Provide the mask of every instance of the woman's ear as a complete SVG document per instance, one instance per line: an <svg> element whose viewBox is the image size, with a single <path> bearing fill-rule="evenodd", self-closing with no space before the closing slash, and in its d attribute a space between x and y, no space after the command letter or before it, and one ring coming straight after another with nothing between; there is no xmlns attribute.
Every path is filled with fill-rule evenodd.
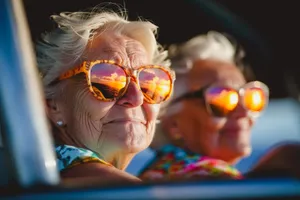
<svg viewBox="0 0 300 200"><path fill-rule="evenodd" d="M57 101L53 99L47 99L46 102L46 112L49 119L55 124L59 126L62 126L59 124L64 124L64 121L61 109L60 108Z"/></svg>

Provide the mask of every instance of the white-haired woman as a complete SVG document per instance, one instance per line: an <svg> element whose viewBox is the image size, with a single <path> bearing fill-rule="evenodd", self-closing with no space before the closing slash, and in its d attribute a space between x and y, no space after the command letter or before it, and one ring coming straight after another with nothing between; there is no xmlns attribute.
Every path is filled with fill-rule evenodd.
<svg viewBox="0 0 300 200"><path fill-rule="evenodd" d="M155 38L156 26L148 21L128 21L125 16L111 11L99 11L89 12L77 12L71 13L67 12L52 16L58 27L42 36L36 47L38 66L40 71L45 92L47 114L52 127L56 148L58 166L63 178L94 178L103 183L124 181L139 182L139 179L124 172L127 166L136 154L149 146L153 137L156 121L161 104L171 96L174 79L174 73L168 67L167 53L158 44Z"/></svg>
<svg viewBox="0 0 300 200"><path fill-rule="evenodd" d="M167 103L162 111L161 123L158 127L152 146L157 152L157 157L142 172L140 178L145 179L172 179L194 177L198 176L242 178L240 172L232 166L241 159L251 153L250 134L255 119L268 104L268 87L261 82L255 81L247 83L239 65L237 56L237 48L226 36L213 30L204 35L200 35L180 45L172 45L169 52L173 68L176 73L177 79L174 88L174 94L171 101Z"/></svg>

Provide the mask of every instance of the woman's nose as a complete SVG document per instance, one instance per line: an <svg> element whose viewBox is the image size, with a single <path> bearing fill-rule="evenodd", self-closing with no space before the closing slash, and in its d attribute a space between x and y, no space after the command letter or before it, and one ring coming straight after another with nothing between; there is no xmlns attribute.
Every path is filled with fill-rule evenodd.
<svg viewBox="0 0 300 200"><path fill-rule="evenodd" d="M128 84L127 90L123 96L118 100L117 104L122 105L128 107L137 107L143 104L144 98L143 94L140 88L135 81L130 81L129 86Z"/></svg>
<svg viewBox="0 0 300 200"><path fill-rule="evenodd" d="M241 118L247 117L248 113L248 110L244 108L243 104L240 102L239 102L236 108L230 113L229 117L236 118L236 119Z"/></svg>

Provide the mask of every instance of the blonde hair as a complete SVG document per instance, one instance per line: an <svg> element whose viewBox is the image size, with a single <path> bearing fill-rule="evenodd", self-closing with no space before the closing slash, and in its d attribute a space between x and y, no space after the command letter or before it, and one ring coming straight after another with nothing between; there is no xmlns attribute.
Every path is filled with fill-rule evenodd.
<svg viewBox="0 0 300 200"><path fill-rule="evenodd" d="M95 9L90 12L65 12L51 16L51 17L58 26L57 28L50 32L43 34L41 40L37 42L36 47L37 59L38 67L40 71L45 91L46 98L50 98L55 92L55 87L51 87L51 83L58 78L60 74L70 69L80 62L84 55L87 46L94 36L109 29L114 31L119 34L127 36L140 42L144 47L148 53L153 64L159 64L167 67L171 65L167 58L167 53L156 40L157 26L147 21L128 21L125 11L119 13L102 9Z"/></svg>

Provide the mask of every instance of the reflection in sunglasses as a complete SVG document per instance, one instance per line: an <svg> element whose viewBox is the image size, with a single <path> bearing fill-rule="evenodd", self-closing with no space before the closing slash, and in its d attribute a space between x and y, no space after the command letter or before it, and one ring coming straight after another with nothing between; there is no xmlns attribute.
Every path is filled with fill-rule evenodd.
<svg viewBox="0 0 300 200"><path fill-rule="evenodd" d="M225 116L230 112L234 110L237 106L240 98L242 99L244 107L250 111L255 112L259 112L263 110L266 106L267 104L267 98L266 94L264 90L260 88L249 88L245 89L241 97L240 97L238 92L233 89L227 88L222 88L217 87L213 88L210 88L210 89L206 91L206 101L212 112L217 116Z"/></svg>
<svg viewBox="0 0 300 200"><path fill-rule="evenodd" d="M231 91L227 89L223 88L225 89L219 90L219 93L210 94L209 92L207 95L207 99L208 103L215 106L216 107L221 108L228 111L231 111L237 106L239 99L238 93L235 91Z"/></svg>
<svg viewBox="0 0 300 200"><path fill-rule="evenodd" d="M163 101L169 94L171 89L171 82L169 77L163 70L157 69L146 69L142 71L141 70L139 77L139 83L142 91L147 99L151 99L157 102Z"/></svg>
<svg viewBox="0 0 300 200"><path fill-rule="evenodd" d="M126 86L127 82L126 74L121 68L111 65L100 65L100 64L92 68L91 80L93 87L98 89L97 94L102 93L101 97L103 96L106 98L114 98L120 96ZM146 69L142 70L139 74L139 82L141 89L144 94L145 98L149 101L160 102L164 100L169 94L171 89L171 83L169 75L161 69L152 68L154 69Z"/></svg>
<svg viewBox="0 0 300 200"><path fill-rule="evenodd" d="M252 111L260 111L264 109L266 102L265 96L263 91L261 89L257 88L247 89L244 95L244 101L245 107Z"/></svg>
<svg viewBox="0 0 300 200"><path fill-rule="evenodd" d="M125 88L126 84L126 77L124 71L122 74L122 72L118 74L119 73L115 72L113 73L105 76L101 76L101 74L92 74L91 81L93 88L97 88L98 92L98 93L102 93L104 97L107 98L113 98L117 97L121 93L123 88Z"/></svg>

